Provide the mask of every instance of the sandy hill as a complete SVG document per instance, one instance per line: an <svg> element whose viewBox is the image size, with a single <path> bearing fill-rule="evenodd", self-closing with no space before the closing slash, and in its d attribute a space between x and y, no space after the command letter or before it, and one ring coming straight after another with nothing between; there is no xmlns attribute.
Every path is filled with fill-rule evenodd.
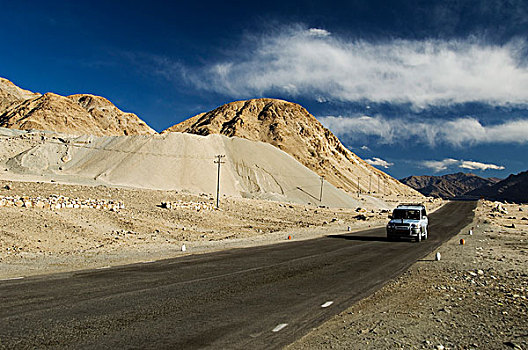
<svg viewBox="0 0 528 350"><path fill-rule="evenodd" d="M212 194L216 193L217 166L214 162L215 154L226 154L221 170L221 193L232 196L338 207L386 208L387 204L381 200L367 196L351 196L328 183L324 183L322 199L320 196L320 177L288 154L268 144L235 137L231 138L221 135L200 136L180 133L128 136L70 136L62 134L45 134L0 128L0 166L5 169L1 177L39 181L51 180L71 183L96 185L105 184L164 190L177 190Z"/></svg>
<svg viewBox="0 0 528 350"><path fill-rule="evenodd" d="M0 126L8 128L26 130L34 129L68 133L68 134L117 135L127 135L152 134L156 132L134 114L121 111L109 101L102 97L85 94L73 95L66 97L51 93L47 93L43 95L33 93L19 88L6 79L0 78Z"/></svg>
<svg viewBox="0 0 528 350"><path fill-rule="evenodd" d="M518 174L513 174L503 180L498 182L493 185L479 188L469 192L466 194L468 195L480 197L485 197L486 199L495 200L507 201L519 203L528 203L528 171L525 171Z"/></svg>
<svg viewBox="0 0 528 350"><path fill-rule="evenodd" d="M468 192L481 187L493 185L495 183L500 180L493 178L489 179L480 177L474 174L458 172L460 173L450 174L439 176L410 176L399 180L403 183L415 189L424 195L429 196L440 197L446 199L461 196Z"/></svg>
<svg viewBox="0 0 528 350"><path fill-rule="evenodd" d="M335 186L355 194L358 190L358 177L360 181L359 187L362 192L368 192L370 187L371 193L379 193L409 195L420 195L419 193L368 164L342 145L339 140L302 106L289 102L273 99L252 99L252 100L232 102L209 112L200 114L170 128L163 132L181 132L201 135L220 134L230 137L238 137L268 143L282 150L291 155L301 163L319 175L324 176L326 180Z"/></svg>

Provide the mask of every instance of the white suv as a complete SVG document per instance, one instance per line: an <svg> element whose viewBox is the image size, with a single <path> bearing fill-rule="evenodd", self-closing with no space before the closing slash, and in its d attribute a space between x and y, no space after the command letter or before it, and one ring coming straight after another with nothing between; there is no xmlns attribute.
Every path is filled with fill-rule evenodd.
<svg viewBox="0 0 528 350"><path fill-rule="evenodd" d="M397 206L389 217L391 219L387 225L387 239L404 238L408 238L415 239L418 243L423 239L428 239L428 220L425 207L422 203L411 203L409 204L401 204Z"/></svg>

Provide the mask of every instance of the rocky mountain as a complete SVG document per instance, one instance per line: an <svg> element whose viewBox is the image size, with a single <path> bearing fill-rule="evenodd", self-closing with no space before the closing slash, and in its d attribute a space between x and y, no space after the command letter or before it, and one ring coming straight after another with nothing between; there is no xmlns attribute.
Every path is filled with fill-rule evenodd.
<svg viewBox="0 0 528 350"><path fill-rule="evenodd" d="M31 92L18 87L10 81L6 79L0 77L0 114L11 106L18 103L28 99L35 98L40 96L40 94Z"/></svg>
<svg viewBox="0 0 528 350"><path fill-rule="evenodd" d="M342 145L339 140L302 106L286 101L262 98L229 103L209 112L197 115L164 131L165 132L181 132L201 135L220 134L230 137L239 137L251 140L269 143L291 155L305 166L318 174L337 187L353 193L358 192L358 178L361 192L380 193L422 196L419 193L379 170L368 164ZM312 190L317 193L317 187Z"/></svg>
<svg viewBox="0 0 528 350"><path fill-rule="evenodd" d="M40 94L21 89L8 80L0 78L0 127L25 130L33 129L60 132L77 135L86 134L101 136L152 134L156 132L133 113L127 113L120 110L108 100L102 97L86 94L78 94L65 97L52 93Z"/></svg>
<svg viewBox="0 0 528 350"><path fill-rule="evenodd" d="M520 203L528 203L528 170L520 173L511 175L505 179L494 184L493 185L476 189L467 193L469 195L479 197L483 197L487 199L513 202Z"/></svg>
<svg viewBox="0 0 528 350"><path fill-rule="evenodd" d="M464 195L468 192L478 188L490 186L500 180L498 179L493 179L483 178L473 174L460 172L458 173L439 176L410 176L399 180L403 183L415 189L424 195L445 198L453 198Z"/></svg>

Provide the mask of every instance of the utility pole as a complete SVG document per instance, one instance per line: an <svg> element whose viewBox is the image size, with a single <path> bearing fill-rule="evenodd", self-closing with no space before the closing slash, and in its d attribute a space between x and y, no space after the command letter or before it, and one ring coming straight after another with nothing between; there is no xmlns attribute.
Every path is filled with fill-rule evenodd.
<svg viewBox="0 0 528 350"><path fill-rule="evenodd" d="M214 163L218 164L217 181L217 187L216 206L217 210L219 207L219 200L220 182L220 172L221 164L226 163L220 159L225 158L225 155L216 155L217 160L214 161Z"/></svg>
<svg viewBox="0 0 528 350"><path fill-rule="evenodd" d="M324 180L324 176L321 176L320 179L321 180L320 195L319 201L321 202L322 200L323 190Z"/></svg>
<svg viewBox="0 0 528 350"><path fill-rule="evenodd" d="M360 178L358 175L357 180L357 185L358 193L358 197L360 197L361 190L360 189Z"/></svg>

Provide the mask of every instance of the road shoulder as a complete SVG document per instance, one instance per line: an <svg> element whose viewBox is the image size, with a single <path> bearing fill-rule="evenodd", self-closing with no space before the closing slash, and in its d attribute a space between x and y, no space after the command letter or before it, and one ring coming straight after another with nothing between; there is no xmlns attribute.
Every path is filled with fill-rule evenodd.
<svg viewBox="0 0 528 350"><path fill-rule="evenodd" d="M375 293L352 306L291 345L286 349L375 349L398 348L453 349L492 349L509 348L526 349L528 345L528 326L526 322L528 281L528 220L522 220L522 213L527 217L528 205L506 205L506 214L495 213L493 203L479 201L474 221L453 238L413 266L400 277L392 281ZM435 261L436 252L441 252L441 261ZM465 245L459 244L463 238Z"/></svg>
<svg viewBox="0 0 528 350"><path fill-rule="evenodd" d="M220 210L214 209L215 199L210 193L193 194L183 191L164 191L115 187L75 185L56 183L11 181L0 180L0 278L12 278L123 265L180 257L186 255L317 238L331 234L348 233L385 225L388 213L386 209L371 208L366 205L352 209L334 208L231 197L222 197ZM408 199L383 197L391 208L400 201ZM429 211L442 205L443 201L427 201ZM62 207L38 208L38 204L47 206L50 202ZM116 203L122 204L115 208Z"/></svg>

